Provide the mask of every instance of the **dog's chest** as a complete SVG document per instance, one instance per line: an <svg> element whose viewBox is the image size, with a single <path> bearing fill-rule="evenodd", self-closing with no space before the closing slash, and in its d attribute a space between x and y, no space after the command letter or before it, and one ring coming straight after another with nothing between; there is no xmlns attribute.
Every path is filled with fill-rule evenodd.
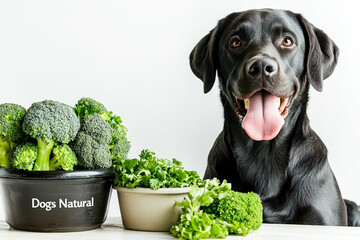
<svg viewBox="0 0 360 240"><path fill-rule="evenodd" d="M249 148L237 148L234 153L236 159L239 176L244 187L244 190L249 191L254 191L260 195L263 199L276 197L276 195L280 194L281 190L285 185L287 180L287 176L286 172L288 165L288 154L285 152L262 144L257 146L253 146Z"/></svg>

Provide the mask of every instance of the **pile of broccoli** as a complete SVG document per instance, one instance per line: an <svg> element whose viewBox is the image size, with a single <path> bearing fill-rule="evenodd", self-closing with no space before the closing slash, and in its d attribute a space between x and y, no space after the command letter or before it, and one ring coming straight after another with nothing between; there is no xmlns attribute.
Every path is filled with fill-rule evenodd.
<svg viewBox="0 0 360 240"><path fill-rule="evenodd" d="M78 101L75 107L59 102L51 100L46 100L39 102L33 103L28 110L21 106L16 104L8 103L0 104L0 167L18 169L30 171L53 171L60 170L71 171L75 169L95 169L108 168L112 167L112 162L118 158L125 159L130 149L130 144L126 137L127 130L122 124L121 118L106 109L102 103L90 98L83 98Z"/></svg>

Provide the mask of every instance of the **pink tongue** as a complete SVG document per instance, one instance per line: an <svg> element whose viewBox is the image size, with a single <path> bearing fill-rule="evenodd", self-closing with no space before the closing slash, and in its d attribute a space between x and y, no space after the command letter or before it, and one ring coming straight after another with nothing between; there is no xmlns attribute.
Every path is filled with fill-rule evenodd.
<svg viewBox="0 0 360 240"><path fill-rule="evenodd" d="M242 126L250 137L255 140L270 140L276 137L284 123L284 119L280 114L278 110L278 102L277 97L265 91L259 91L249 98L249 104L247 112L243 120Z"/></svg>

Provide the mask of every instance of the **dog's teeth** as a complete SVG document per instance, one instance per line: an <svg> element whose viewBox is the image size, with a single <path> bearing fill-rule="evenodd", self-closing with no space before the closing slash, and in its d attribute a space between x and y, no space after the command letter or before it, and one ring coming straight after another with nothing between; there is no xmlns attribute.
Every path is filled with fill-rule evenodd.
<svg viewBox="0 0 360 240"><path fill-rule="evenodd" d="M246 110L248 110L249 106L249 98L247 98L243 100L244 104L245 111ZM277 98L277 103L279 110L281 106L281 99L279 98Z"/></svg>
<svg viewBox="0 0 360 240"><path fill-rule="evenodd" d="M248 98L246 99L244 99L244 105L246 110L248 110Z"/></svg>

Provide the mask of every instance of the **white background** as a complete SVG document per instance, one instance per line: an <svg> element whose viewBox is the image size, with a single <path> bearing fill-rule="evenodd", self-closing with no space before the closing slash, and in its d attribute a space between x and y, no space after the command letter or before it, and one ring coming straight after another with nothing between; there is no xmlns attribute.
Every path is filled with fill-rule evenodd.
<svg viewBox="0 0 360 240"><path fill-rule="evenodd" d="M339 183L343 196L360 203L360 143L360 86L359 7L356 0L350 1L305 1L265 1L226 1L205 0L173 1L166 0L114 1L50 1L10 0L0 2L0 103L13 102L29 107L32 102L51 99L74 105L79 98L86 96L102 101L107 108L120 115L128 129L128 137L132 144L130 157L136 157L144 147L156 152L159 157L170 158L174 157L183 162L186 169L195 170L202 176L205 170L208 153L223 124L223 114L217 85L208 95L203 94L202 82L193 75L189 67L188 56L195 44L216 25L217 21L232 12L255 8L279 8L301 13L316 26L324 31L336 42L340 49L339 63L333 75L325 81L323 93L312 90L308 112L312 126L328 147L330 163ZM119 216L115 191L111 203L109 216ZM3 218L3 209L0 205L0 218Z"/></svg>

